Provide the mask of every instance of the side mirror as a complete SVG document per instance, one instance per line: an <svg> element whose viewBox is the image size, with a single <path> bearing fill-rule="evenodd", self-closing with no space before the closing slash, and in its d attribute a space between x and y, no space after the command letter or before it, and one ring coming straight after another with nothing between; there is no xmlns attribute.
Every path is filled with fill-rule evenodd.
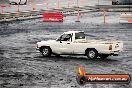
<svg viewBox="0 0 132 88"><path fill-rule="evenodd" d="M62 43L61 39L60 38L60 43Z"/></svg>
<svg viewBox="0 0 132 88"><path fill-rule="evenodd" d="M61 43L62 43L61 38L62 40L62 35L59 40L60 42Z"/></svg>

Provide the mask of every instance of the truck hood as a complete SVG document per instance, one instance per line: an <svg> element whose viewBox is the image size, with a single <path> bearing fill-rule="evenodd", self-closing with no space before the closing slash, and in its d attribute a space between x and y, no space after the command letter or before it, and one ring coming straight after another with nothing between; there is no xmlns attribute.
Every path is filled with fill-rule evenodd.
<svg viewBox="0 0 132 88"><path fill-rule="evenodd" d="M41 41L37 43L40 43L47 44L57 41L55 40L48 40L46 41Z"/></svg>
<svg viewBox="0 0 132 88"><path fill-rule="evenodd" d="M46 45L46 46L51 44L53 42L57 40L49 40L47 41L43 41L37 42L36 46L37 44L37 47L40 47Z"/></svg>

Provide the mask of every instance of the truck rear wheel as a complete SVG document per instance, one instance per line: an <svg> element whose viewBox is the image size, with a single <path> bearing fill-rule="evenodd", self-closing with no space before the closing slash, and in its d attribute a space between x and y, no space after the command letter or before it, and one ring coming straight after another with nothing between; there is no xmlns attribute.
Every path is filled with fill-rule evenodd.
<svg viewBox="0 0 132 88"><path fill-rule="evenodd" d="M96 59L98 57L98 53L96 49L88 49L86 52L87 57L90 59Z"/></svg>
<svg viewBox="0 0 132 88"><path fill-rule="evenodd" d="M48 47L42 47L41 46L40 51L44 57L51 56L51 49Z"/></svg>

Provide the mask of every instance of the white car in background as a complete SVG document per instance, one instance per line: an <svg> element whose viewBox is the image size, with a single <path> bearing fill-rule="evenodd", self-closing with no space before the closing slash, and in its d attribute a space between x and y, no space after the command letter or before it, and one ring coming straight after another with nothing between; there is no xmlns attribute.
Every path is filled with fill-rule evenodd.
<svg viewBox="0 0 132 88"><path fill-rule="evenodd" d="M112 0L112 5L132 5L132 0Z"/></svg>
<svg viewBox="0 0 132 88"><path fill-rule="evenodd" d="M116 56L122 51L123 51L123 43L122 41L114 40L109 40L105 41L99 40L86 40L86 39L85 35L83 31L67 31L69 32L64 32L60 37L55 40L51 40L45 41L37 42L37 46L36 48L41 52L43 56L50 56L51 54L60 55L72 55L76 54L85 55L90 59L96 59L98 57L102 58L106 58L111 55Z"/></svg>
<svg viewBox="0 0 132 88"><path fill-rule="evenodd" d="M13 5L26 5L28 1L29 0L9 0L10 4Z"/></svg>

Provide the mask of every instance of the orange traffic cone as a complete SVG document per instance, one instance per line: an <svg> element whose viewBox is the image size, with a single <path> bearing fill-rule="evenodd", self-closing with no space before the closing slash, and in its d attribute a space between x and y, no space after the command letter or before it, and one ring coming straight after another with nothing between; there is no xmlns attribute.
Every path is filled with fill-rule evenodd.
<svg viewBox="0 0 132 88"><path fill-rule="evenodd" d="M36 5L34 4L31 6L33 7L32 10L36 10Z"/></svg>
<svg viewBox="0 0 132 88"><path fill-rule="evenodd" d="M80 13L78 9L77 18L76 22L80 22Z"/></svg>
<svg viewBox="0 0 132 88"><path fill-rule="evenodd" d="M106 23L106 19L105 10L104 13L104 26Z"/></svg>

